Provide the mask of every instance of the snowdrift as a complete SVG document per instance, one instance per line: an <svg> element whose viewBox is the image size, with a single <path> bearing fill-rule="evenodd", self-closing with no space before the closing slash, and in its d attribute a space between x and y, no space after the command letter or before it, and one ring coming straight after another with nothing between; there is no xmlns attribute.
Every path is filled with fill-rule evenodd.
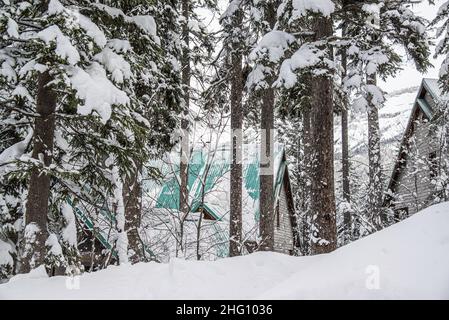
<svg viewBox="0 0 449 320"><path fill-rule="evenodd" d="M274 253L258 253L242 257L224 259L214 262L185 261L176 259L167 264L143 263L132 266L110 267L106 270L84 275L78 278L57 277L47 278L40 268L29 274L16 276L7 283L0 286L0 299L449 299L449 203L443 203L424 210L404 221L329 254L310 257L292 257Z"/></svg>

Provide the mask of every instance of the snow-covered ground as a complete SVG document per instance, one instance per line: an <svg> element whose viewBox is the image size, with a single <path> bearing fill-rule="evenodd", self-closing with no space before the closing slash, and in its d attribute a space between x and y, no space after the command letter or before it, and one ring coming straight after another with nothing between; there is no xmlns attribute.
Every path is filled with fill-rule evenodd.
<svg viewBox="0 0 449 320"><path fill-rule="evenodd" d="M132 266L110 267L106 270L72 279L64 277L47 278L39 269L28 275L15 276L9 283L0 285L0 299L311 299L315 298L332 299L449 299L449 203L444 203L427 209L398 224L342 248L330 254L308 257L293 257L272 253L258 253L242 257L224 259L214 262L203 262L172 260L170 264L143 263Z"/></svg>

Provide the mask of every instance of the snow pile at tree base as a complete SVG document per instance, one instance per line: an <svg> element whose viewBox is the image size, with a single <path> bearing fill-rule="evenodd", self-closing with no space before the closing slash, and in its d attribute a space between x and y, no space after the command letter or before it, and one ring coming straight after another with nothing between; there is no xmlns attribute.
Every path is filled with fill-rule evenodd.
<svg viewBox="0 0 449 320"><path fill-rule="evenodd" d="M172 260L169 264L145 263L129 266L110 267L106 270L84 275L78 278L58 277L49 278L35 270L32 274L15 276L9 283L0 285L0 299L315 299L449 299L449 203L444 203L427 209L398 224L342 248L330 254L310 257L292 257L274 253L258 253L242 257L225 259L215 262L184 261L179 259Z"/></svg>

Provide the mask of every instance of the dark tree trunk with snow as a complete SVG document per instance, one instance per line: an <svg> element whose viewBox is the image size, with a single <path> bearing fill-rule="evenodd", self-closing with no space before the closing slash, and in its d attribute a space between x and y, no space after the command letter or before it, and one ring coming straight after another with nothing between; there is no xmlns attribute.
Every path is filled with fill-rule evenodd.
<svg viewBox="0 0 449 320"><path fill-rule="evenodd" d="M243 112L242 108L243 82L242 55L239 49L239 44L233 44L233 50L231 59L232 67L231 100L231 130L232 152L230 191L230 231L229 256L236 256L241 254L242 244L242 142ZM233 28L240 28L242 23L242 13L240 9L235 15Z"/></svg>
<svg viewBox="0 0 449 320"><path fill-rule="evenodd" d="M50 176L38 168L34 168L31 174L26 207L24 245L21 260L20 273L26 273L44 263L46 251L45 244L48 234L47 226L50 190ZM38 115L35 120L32 158L42 160L46 168L52 164L55 127L56 92L48 85L53 79L48 71L39 75L38 81L37 108L36 110ZM39 229L33 238L27 231L31 231L33 225Z"/></svg>
<svg viewBox="0 0 449 320"><path fill-rule="evenodd" d="M311 107L312 106L308 105L303 108L302 114L303 128L303 161L301 179L301 187L302 198L301 204L302 222L301 235L302 233L301 250L302 254L306 255L310 254L310 224L311 220L310 209L311 183L310 177L311 171L311 129L310 125ZM311 78L307 76L306 80L311 80Z"/></svg>
<svg viewBox="0 0 449 320"><path fill-rule="evenodd" d="M128 241L128 250L133 250L129 260L133 263L136 263L144 260L145 256L144 249L139 234L138 230L141 224L141 215L142 211L141 196L141 186L138 178L141 168L139 164L139 168L134 168L131 175L126 177L123 186L123 197L125 213L125 229L127 233Z"/></svg>
<svg viewBox="0 0 449 320"><path fill-rule="evenodd" d="M314 216L312 224L312 254L318 254L332 252L336 247L336 217L334 187L334 177L333 122L333 78L323 75L318 76L314 76L312 80L311 123L313 158L312 170L311 207L311 214ZM325 39L333 34L332 20L323 16L314 18L313 25L313 29L317 41Z"/></svg>
<svg viewBox="0 0 449 320"><path fill-rule="evenodd" d="M449 105L446 104L443 113L443 119L444 123L443 128L443 140L441 143L443 146L442 151L442 155L440 155L440 160L441 164L440 165L439 176L442 177L441 171L445 172L444 178L440 178L443 190L442 189L442 194L441 198L445 201L449 201L449 177L448 179L449 171Z"/></svg>
<svg viewBox="0 0 449 320"><path fill-rule="evenodd" d="M275 92L271 85L274 79L268 79L267 83L271 86L263 91L261 117L261 132L260 177L260 239L259 249L263 251L274 251L274 141L273 137L274 133L274 114ZM265 20L269 23L271 30L276 22L276 11L277 7L275 3L268 3L265 12Z"/></svg>
<svg viewBox="0 0 449 320"><path fill-rule="evenodd" d="M182 81L184 93L184 111L183 118L181 121L182 136L181 145L180 179L180 210L184 216L188 214L189 209L188 198L188 165L190 156L189 135L189 122L188 118L189 114L190 96L190 84L191 74L189 40L190 38L188 24L190 7L189 0L182 0L182 14L184 18L182 34L184 42L184 46L182 56Z"/></svg>
<svg viewBox="0 0 449 320"><path fill-rule="evenodd" d="M182 36L184 40L184 46L181 59L182 71L181 80L183 85L184 95L184 108L183 117L181 121L181 128L182 132L181 143L180 175L179 209L181 214L180 218L178 247L175 254L178 255L178 250L183 251L184 226L184 222L190 210L189 205L188 177L190 153L189 124L190 87L191 74L190 57L190 51L189 47L190 43L190 37L188 25L190 5L189 4L189 0L182 0L182 14L185 20L183 24Z"/></svg>
<svg viewBox="0 0 449 320"><path fill-rule="evenodd" d="M274 92L270 88L263 99L261 123L263 137L261 143L261 159L265 161L260 163L261 170L260 177L260 228L261 240L260 249L266 251L272 251L274 244L274 196L273 192L274 176L273 164L274 152L273 153L274 144L270 136L274 126L274 117L272 113L273 103L274 105Z"/></svg>
<svg viewBox="0 0 449 320"><path fill-rule="evenodd" d="M369 210L368 214L377 229L380 230L386 222L386 216L382 209L383 197L382 169L381 162L380 139L380 134L379 119L378 106L374 104L373 99L370 93L368 96L368 147L369 169L369 184L368 201L369 205L368 210ZM373 75L367 77L367 85L377 85L376 74Z"/></svg>
<svg viewBox="0 0 449 320"><path fill-rule="evenodd" d="M351 201L350 184L350 175L349 152L348 124L348 114L349 104L348 97L346 93L344 93L342 111L341 117L342 143L342 171L343 193L343 198L345 202L349 205ZM352 231L351 230L351 213L349 209L345 205L345 209L343 213L344 237L344 242L346 243L350 240ZM346 77L347 73L347 54L346 49L343 49L341 57L341 61L343 70L342 78ZM346 35L346 22L344 22L342 33L343 37L347 36Z"/></svg>
<svg viewBox="0 0 449 320"><path fill-rule="evenodd" d="M342 171L343 193L343 199L349 206L351 202L350 184L349 167L349 150L348 127L348 110L344 109L341 116L342 126ZM345 241L349 240L351 236L351 211L346 206L343 213L344 235Z"/></svg>

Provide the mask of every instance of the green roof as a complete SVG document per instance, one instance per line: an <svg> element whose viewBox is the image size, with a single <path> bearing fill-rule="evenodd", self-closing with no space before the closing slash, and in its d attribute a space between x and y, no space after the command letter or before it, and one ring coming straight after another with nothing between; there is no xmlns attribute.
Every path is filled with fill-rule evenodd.
<svg viewBox="0 0 449 320"><path fill-rule="evenodd" d="M216 193L229 191L229 175L226 174L230 171L230 148L222 147L214 153L201 150L195 150L192 154L188 169L188 182L190 211L195 212L201 207L207 210L215 219L220 220L227 212L224 208L230 205L221 201L213 201L213 204L207 196L203 203L201 196ZM259 157L257 149L252 146L243 150L244 155L243 168L243 186L251 201L255 204L253 214L258 218L259 212L258 205L260 193L259 180ZM179 164L164 164L159 161L159 166L162 172L165 172L167 177L164 181L160 192L156 200L156 208L179 210L179 195L180 191L178 179L179 175ZM279 145L275 152L275 196L279 194L283 179L286 164L283 147Z"/></svg>

